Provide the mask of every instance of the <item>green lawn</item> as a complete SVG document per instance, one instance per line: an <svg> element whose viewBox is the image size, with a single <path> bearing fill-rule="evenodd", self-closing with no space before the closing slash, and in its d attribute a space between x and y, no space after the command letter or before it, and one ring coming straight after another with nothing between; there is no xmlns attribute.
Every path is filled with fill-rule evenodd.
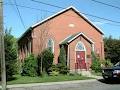
<svg viewBox="0 0 120 90"><path fill-rule="evenodd" d="M92 71L92 74L98 76L102 76L102 73L100 72L94 73L96 72Z"/></svg>
<svg viewBox="0 0 120 90"><path fill-rule="evenodd" d="M87 77L86 77L78 75L72 75L74 76L66 75L52 76L36 77L32 77L26 76L15 75L15 79L11 81L8 81L7 84L20 84L33 83L37 83L50 82L54 82L65 81L78 80L92 79L93 78Z"/></svg>

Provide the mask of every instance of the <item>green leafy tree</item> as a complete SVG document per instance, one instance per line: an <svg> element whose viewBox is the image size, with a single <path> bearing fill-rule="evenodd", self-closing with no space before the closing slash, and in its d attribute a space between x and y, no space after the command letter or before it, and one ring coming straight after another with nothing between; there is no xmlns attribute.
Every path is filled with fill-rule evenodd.
<svg viewBox="0 0 120 90"><path fill-rule="evenodd" d="M52 66L53 62L54 55L53 54L49 49L45 49L43 52L42 51L40 55L38 55L38 67L39 65L38 70L39 71L41 71L40 69L41 69L41 66L40 65L42 65L42 69L44 70L42 70L44 73L45 71L48 75L49 71L49 68ZM39 74L43 74L40 72L39 72ZM42 60L42 64L41 64L41 60ZM41 59L41 58L42 58L42 59Z"/></svg>
<svg viewBox="0 0 120 90"><path fill-rule="evenodd" d="M104 38L105 50L105 59L110 59L113 64L118 63L116 62L120 61L120 55L119 57L120 53L120 39L114 39L110 36L109 38Z"/></svg>
<svg viewBox="0 0 120 90"><path fill-rule="evenodd" d="M31 76L32 77L37 76L37 60L32 53L31 55L30 55L24 59L24 62L22 66L22 71L21 75L26 76Z"/></svg>
<svg viewBox="0 0 120 90"><path fill-rule="evenodd" d="M14 74L16 74L16 69L17 55L17 51L16 38L15 39L13 35L11 35L11 29L9 30L6 29L5 32L4 40L5 44L5 54L6 68L6 74L7 80L12 79Z"/></svg>
<svg viewBox="0 0 120 90"><path fill-rule="evenodd" d="M66 52L64 46L62 45L60 49L59 62L60 63L65 66L66 66L66 60L67 62L66 56Z"/></svg>

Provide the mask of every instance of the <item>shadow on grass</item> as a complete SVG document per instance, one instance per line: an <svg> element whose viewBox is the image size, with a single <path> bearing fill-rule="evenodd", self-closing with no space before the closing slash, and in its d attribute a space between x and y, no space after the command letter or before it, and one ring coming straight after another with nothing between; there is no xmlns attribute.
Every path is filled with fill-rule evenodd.
<svg viewBox="0 0 120 90"><path fill-rule="evenodd" d="M18 78L14 76L14 77L9 78L7 81L17 80Z"/></svg>
<svg viewBox="0 0 120 90"><path fill-rule="evenodd" d="M98 81L102 83L114 85L115 84L120 84L120 79L111 79L107 80L103 79L98 79Z"/></svg>

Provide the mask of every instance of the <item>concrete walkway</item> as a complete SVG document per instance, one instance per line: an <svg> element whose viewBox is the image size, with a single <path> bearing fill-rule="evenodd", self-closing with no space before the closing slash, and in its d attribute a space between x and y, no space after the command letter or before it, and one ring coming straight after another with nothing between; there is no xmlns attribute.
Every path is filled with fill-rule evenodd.
<svg viewBox="0 0 120 90"><path fill-rule="evenodd" d="M93 77L96 78L96 79L89 79L89 80L74 80L74 81L61 81L61 82L46 82L46 83L29 83L29 84L14 84L14 85L7 85L8 90L23 90L19 88L41 87L44 86L45 88L46 86L50 86L50 85L52 86L52 85L62 85L63 84L64 85L64 84L76 84L77 83L93 82L96 81L96 79L102 79L102 77L99 76L92 76ZM0 88L1 88L1 85ZM24 89L23 89L24 90ZM27 90L28 90L28 89Z"/></svg>

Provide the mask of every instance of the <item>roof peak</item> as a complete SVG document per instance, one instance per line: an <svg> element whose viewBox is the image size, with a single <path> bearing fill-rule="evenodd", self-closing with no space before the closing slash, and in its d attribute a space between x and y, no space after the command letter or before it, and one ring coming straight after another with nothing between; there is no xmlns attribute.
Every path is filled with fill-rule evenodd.
<svg viewBox="0 0 120 90"><path fill-rule="evenodd" d="M78 11L79 10L74 7L75 6L70 6L62 10L57 13L52 15L53 16L50 16L47 18L35 24L30 27L32 29L41 24L59 15L71 9L75 12L85 20L92 26L98 30L103 36L104 34L100 28L99 28L94 24L83 14ZM25 33L20 37L21 39L25 34ZM30 30L25 31L28 32Z"/></svg>
<svg viewBox="0 0 120 90"><path fill-rule="evenodd" d="M72 35L69 36L62 41L61 40L60 45L64 44L68 44L81 35L92 44L94 43L91 39L86 36L83 32L79 32L77 33L76 33Z"/></svg>
<svg viewBox="0 0 120 90"><path fill-rule="evenodd" d="M37 23L31 26L33 28L46 21L58 15L59 14L60 14L70 9L72 9L77 12L79 12L74 6L70 6L66 8L65 8L60 11L56 13L51 16L48 17Z"/></svg>
<svg viewBox="0 0 120 90"><path fill-rule="evenodd" d="M96 25L92 23L93 22L89 20L84 14L79 12L78 9L77 10L74 6L70 6L62 10L57 13L52 15L53 16L50 16L47 18L31 26L33 28L51 19L55 17L60 14L65 13L63 12L67 11L71 9L84 19L95 28L102 34L104 34L101 29L96 26Z"/></svg>

